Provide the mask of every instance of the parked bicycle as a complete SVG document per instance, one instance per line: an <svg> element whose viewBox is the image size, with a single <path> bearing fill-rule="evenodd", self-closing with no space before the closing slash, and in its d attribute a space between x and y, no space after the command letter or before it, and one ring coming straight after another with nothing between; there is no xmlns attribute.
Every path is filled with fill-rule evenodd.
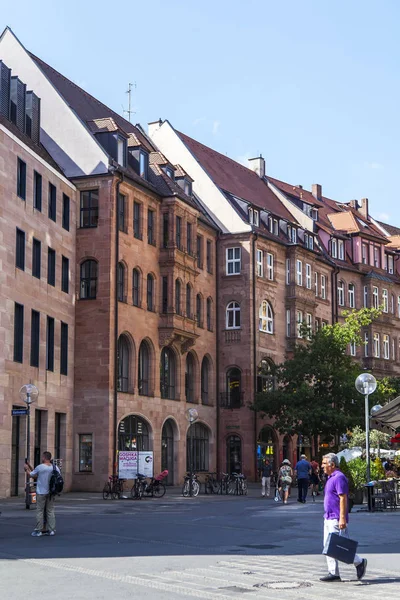
<svg viewBox="0 0 400 600"><path fill-rule="evenodd" d="M145 475L138 473L131 489L131 496L132 498L137 500L141 500L145 491L146 485L146 479Z"/></svg>
<svg viewBox="0 0 400 600"><path fill-rule="evenodd" d="M166 485L161 481L168 476L168 470L164 470L158 475L154 478L151 478L149 483L145 482L144 493L147 496L161 498L165 495L166 491Z"/></svg>
<svg viewBox="0 0 400 600"><path fill-rule="evenodd" d="M230 475L227 473L222 472L218 491L218 494L225 495L233 494L234 492L234 485L233 480L232 480Z"/></svg>
<svg viewBox="0 0 400 600"><path fill-rule="evenodd" d="M216 472L210 472L206 478L205 483L205 493L208 494L217 494L219 493L220 485L216 477Z"/></svg>
<svg viewBox="0 0 400 600"><path fill-rule="evenodd" d="M116 475L111 475L108 480L104 485L103 490L103 500L121 498L123 495L123 486L126 479L121 479Z"/></svg>
<svg viewBox="0 0 400 600"><path fill-rule="evenodd" d="M185 497L191 496L196 498L199 493L200 489L200 483L196 474L194 473L188 473L185 477L182 491L182 495Z"/></svg>
<svg viewBox="0 0 400 600"><path fill-rule="evenodd" d="M247 480L244 474L240 473L241 474L233 473L231 475L231 480L234 484L234 494L239 495L247 495L248 486L247 485Z"/></svg>

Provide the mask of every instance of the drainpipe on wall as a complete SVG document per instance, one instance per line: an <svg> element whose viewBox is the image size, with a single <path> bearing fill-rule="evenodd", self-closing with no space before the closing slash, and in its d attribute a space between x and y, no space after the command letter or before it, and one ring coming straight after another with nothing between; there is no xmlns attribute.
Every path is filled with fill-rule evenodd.
<svg viewBox="0 0 400 600"><path fill-rule="evenodd" d="M216 286L216 309L215 313L216 317L216 391L217 398L216 399L216 465L217 477L221 470L220 447L220 362L219 358L220 344L220 329L219 324L220 322L219 313L219 251L220 231L217 232L215 264Z"/></svg>
<svg viewBox="0 0 400 600"><path fill-rule="evenodd" d="M119 253L119 234L118 211L118 202L120 185L123 180L123 174L120 174L120 177L116 184L115 191L115 269L114 292L114 375L114 379L113 383L114 387L113 394L113 475L117 475L117 438L118 416L118 324L118 275Z"/></svg>
<svg viewBox="0 0 400 600"><path fill-rule="evenodd" d="M256 393L257 385L257 350L256 346L257 342L256 314L256 243L259 236L254 232L252 247L253 256L252 265L252 280L253 302L253 370L254 368L253 381L254 390L253 399L254 399ZM254 453L255 481L257 481L257 411L254 409Z"/></svg>

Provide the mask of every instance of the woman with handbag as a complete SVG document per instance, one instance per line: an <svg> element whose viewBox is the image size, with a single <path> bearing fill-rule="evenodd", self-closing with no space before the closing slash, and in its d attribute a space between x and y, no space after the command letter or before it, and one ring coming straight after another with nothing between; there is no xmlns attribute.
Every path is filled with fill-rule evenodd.
<svg viewBox="0 0 400 600"><path fill-rule="evenodd" d="M290 487L292 483L293 476L293 472L290 461L286 458L282 463L278 475L278 484L280 495L283 491L283 503L286 504L288 499Z"/></svg>

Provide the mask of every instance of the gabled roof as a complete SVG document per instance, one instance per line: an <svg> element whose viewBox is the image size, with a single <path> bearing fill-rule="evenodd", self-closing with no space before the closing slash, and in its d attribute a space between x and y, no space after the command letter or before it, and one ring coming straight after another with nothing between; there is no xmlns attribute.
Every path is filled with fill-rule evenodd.
<svg viewBox="0 0 400 600"><path fill-rule="evenodd" d="M256 173L237 162L204 145L199 142L176 130L177 134L195 157L212 180L220 189L246 201L261 209L271 212L276 216L294 223L294 218L269 188L264 180L259 177Z"/></svg>
<svg viewBox="0 0 400 600"><path fill-rule="evenodd" d="M138 128L68 79L49 65L31 53L29 53L31 57L58 91L67 103L74 111L82 121L86 123L107 117L111 117L115 122L117 126L127 133L134 133L140 141L140 142L149 152L154 150L149 141L141 132Z"/></svg>
<svg viewBox="0 0 400 600"><path fill-rule="evenodd" d="M400 228L380 221L377 222L392 236L399 236L400 234Z"/></svg>

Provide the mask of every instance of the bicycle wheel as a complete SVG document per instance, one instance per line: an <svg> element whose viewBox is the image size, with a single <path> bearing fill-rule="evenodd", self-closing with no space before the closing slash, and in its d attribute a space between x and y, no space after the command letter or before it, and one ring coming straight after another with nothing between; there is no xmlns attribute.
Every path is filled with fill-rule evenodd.
<svg viewBox="0 0 400 600"><path fill-rule="evenodd" d="M184 497L188 497L189 495L189 481L185 481L185 482L182 489L182 494Z"/></svg>
<svg viewBox="0 0 400 600"><path fill-rule="evenodd" d="M219 484L216 479L211 482L212 486L212 493L214 494L218 494L219 490Z"/></svg>
<svg viewBox="0 0 400 600"><path fill-rule="evenodd" d="M247 481L244 480L242 483L242 493L243 495L247 495L248 489Z"/></svg>
<svg viewBox="0 0 400 600"><path fill-rule="evenodd" d="M231 495L235 494L236 490L236 483L232 481L228 481L227 484L227 492L230 496Z"/></svg>
<svg viewBox="0 0 400 600"><path fill-rule="evenodd" d="M105 500L109 499L111 495L111 491L109 482L108 482L104 484L102 495L103 495L103 499Z"/></svg>
<svg viewBox="0 0 400 600"><path fill-rule="evenodd" d="M200 486L199 482L195 481L193 481L192 486L192 495L193 497L197 497L200 491Z"/></svg>
<svg viewBox="0 0 400 600"><path fill-rule="evenodd" d="M136 485L134 484L131 489L131 495L132 499L135 499L136 497Z"/></svg>
<svg viewBox="0 0 400 600"><path fill-rule="evenodd" d="M153 491L154 497L158 498L162 498L165 494L166 492L166 488L165 484L159 482L153 486Z"/></svg>
<svg viewBox="0 0 400 600"><path fill-rule="evenodd" d="M120 490L118 485L116 484L115 483L112 487L111 492L111 496L113 500L121 498L120 497Z"/></svg>

